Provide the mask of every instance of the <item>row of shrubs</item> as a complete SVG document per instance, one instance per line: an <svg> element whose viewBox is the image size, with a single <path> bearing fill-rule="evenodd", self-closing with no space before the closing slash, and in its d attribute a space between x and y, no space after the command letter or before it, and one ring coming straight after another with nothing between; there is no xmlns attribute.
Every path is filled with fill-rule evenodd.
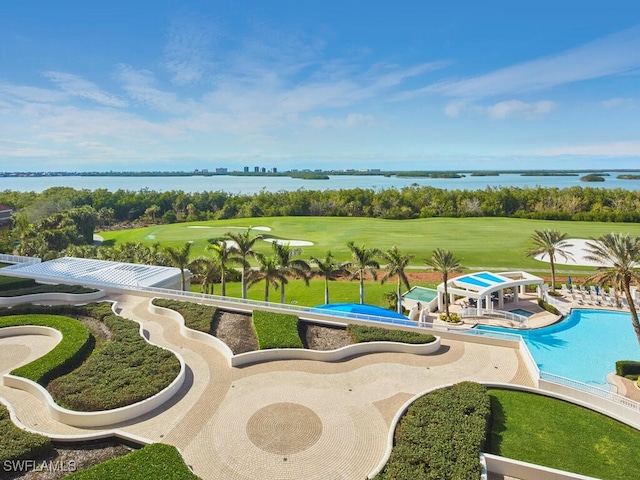
<svg viewBox="0 0 640 480"><path fill-rule="evenodd" d="M625 360L621 360L616 362L616 374L623 377L627 378L631 380L640 380L640 361Z"/></svg>
<svg viewBox="0 0 640 480"><path fill-rule="evenodd" d="M213 322L217 310L216 306L198 304L196 303L160 298L155 298L151 301L154 305L174 310L180 313L183 317L185 321L185 326L191 329L209 334L213 334Z"/></svg>
<svg viewBox="0 0 640 480"><path fill-rule="evenodd" d="M539 306L540 307L546 311L555 315L560 315L561 313L556 307L552 305L540 298L537 301L537 302Z"/></svg>
<svg viewBox="0 0 640 480"><path fill-rule="evenodd" d="M51 327L61 332L63 337L61 341L51 351L39 358L27 364L13 370L11 374L26 378L45 386L53 379L70 371L79 366L89 355L93 349L95 343L94 339L86 325L74 319L58 315L28 315L13 315L0 318L0 327L32 325Z"/></svg>
<svg viewBox="0 0 640 480"><path fill-rule="evenodd" d="M173 353L148 343L141 337L137 323L114 314L108 302L78 306L63 305L50 307L28 304L0 310L0 315L11 315L0 320L2 322L15 323L16 317L10 313L41 314L55 313L74 317L90 317L104 323L112 333L111 339L105 342L87 358L95 341L85 325L70 318L57 317L59 322L51 327L61 330L64 340L47 355L12 372L38 382L45 386L59 405L73 410L90 411L108 410L132 404L154 395L169 385L179 373L180 363ZM73 348L65 346L65 352L73 361L63 362L64 358L60 357L47 361L46 366L36 369L37 363L46 358L64 343L66 345L69 325L78 325L85 329L92 346L88 349L79 347L79 342ZM43 317L30 315L24 317L21 324L33 324ZM86 360L81 364L76 360L81 357ZM73 356L73 349L79 354ZM42 378L34 380L38 374Z"/></svg>
<svg viewBox="0 0 640 480"><path fill-rule="evenodd" d="M53 285L38 284L30 286L13 289L0 291L0 297L12 297L35 294L46 293L57 293L80 294L84 294L96 292L97 290L92 288L88 288L78 285L73 285L57 284Z"/></svg>
<svg viewBox="0 0 640 480"><path fill-rule="evenodd" d="M468 480L480 478L481 470L479 456L487 436L491 412L490 399L484 386L471 382L464 382L431 392L416 400L402 417L395 431L395 444L389 460L381 473L374 478L378 480L404 479L421 480L461 479Z"/></svg>
<svg viewBox="0 0 640 480"><path fill-rule="evenodd" d="M412 344L419 344L432 343L435 339L434 335L415 332L401 330L389 329L378 327L349 324L347 327L347 332L354 343L370 342L377 341L391 341Z"/></svg>
<svg viewBox="0 0 640 480"><path fill-rule="evenodd" d="M4 466L6 462L13 460L21 460L34 459L49 452L52 448L49 438L41 435L23 430L14 425L10 417L9 411L4 405L0 403L0 469Z"/></svg>
<svg viewBox="0 0 640 480"><path fill-rule="evenodd" d="M35 280L31 279L22 278L0 275L0 292L12 290L16 290L24 288L28 288L36 285Z"/></svg>

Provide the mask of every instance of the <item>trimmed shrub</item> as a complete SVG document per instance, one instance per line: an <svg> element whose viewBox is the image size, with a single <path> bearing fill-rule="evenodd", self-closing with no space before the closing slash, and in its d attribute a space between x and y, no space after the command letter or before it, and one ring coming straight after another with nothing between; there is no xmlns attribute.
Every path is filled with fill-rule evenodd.
<svg viewBox="0 0 640 480"><path fill-rule="evenodd" d="M17 427L11 420L8 409L4 405L0 404L0 443L0 469L6 461L33 459L50 451L52 448L49 438L35 433L28 432Z"/></svg>
<svg viewBox="0 0 640 480"><path fill-rule="evenodd" d="M61 332L63 337L61 341L48 353L36 360L13 370L11 374L24 377L45 386L54 378L69 372L81 364L94 348L94 339L89 330L84 324L71 318L57 315L29 314L31 315L13 315L0 318L0 327L32 325L51 327Z"/></svg>
<svg viewBox="0 0 640 480"><path fill-rule="evenodd" d="M490 415L490 398L482 385L470 382L464 382L431 392L416 400L399 421L395 434L395 444L389 460L381 473L374 478L381 480L402 479L423 480L458 479L463 480L479 479L481 472L479 455L486 438Z"/></svg>
<svg viewBox="0 0 640 480"><path fill-rule="evenodd" d="M48 285L42 285L39 284L35 285L8 290L4 290L0 291L0 296L5 297L14 297L33 294L46 293L58 293L81 294L92 293L97 291L96 289L86 288L79 285L68 285L64 284Z"/></svg>
<svg viewBox="0 0 640 480"><path fill-rule="evenodd" d="M155 443L121 457L115 458L70 475L64 478L71 480L101 480L105 479L116 480L147 480L152 479L175 480L194 480L200 478L192 473L175 447L159 443Z"/></svg>
<svg viewBox="0 0 640 480"><path fill-rule="evenodd" d="M546 311L551 313L555 315L560 315L561 313L557 308L550 304L539 298L537 301L538 305Z"/></svg>
<svg viewBox="0 0 640 480"><path fill-rule="evenodd" d="M217 308L214 306L205 305L189 302L160 298L153 298L154 305L174 310L181 314L185 320L185 324L188 328L210 334L213 334L213 323Z"/></svg>
<svg viewBox="0 0 640 480"><path fill-rule="evenodd" d="M294 315L254 310L253 313L253 324L257 339L259 349L290 348L304 348L303 344L298 333L298 317Z"/></svg>
<svg viewBox="0 0 640 480"><path fill-rule="evenodd" d="M616 362L616 374L623 377L628 378L632 380L637 380L640 375L640 361L625 360L621 360Z"/></svg>
<svg viewBox="0 0 640 480"><path fill-rule="evenodd" d="M401 330L389 329L379 327L367 326L352 324L347 324L347 332L354 343L370 342L375 341L389 341L406 343L411 344L419 344L432 343L435 339L434 335Z"/></svg>
<svg viewBox="0 0 640 480"><path fill-rule="evenodd" d="M461 322L461 320L460 316L456 313L450 313L448 317L447 317L445 313L443 313L439 315L439 319L446 322L451 323L457 323Z"/></svg>
<svg viewBox="0 0 640 480"><path fill-rule="evenodd" d="M129 405L150 397L168 386L179 375L180 363L172 352L147 343L140 335L138 323L116 315L111 312L110 316L105 316L102 320L112 333L112 337L81 366L69 374L57 378L49 384L48 389L58 404L71 410L90 411L107 410Z"/></svg>

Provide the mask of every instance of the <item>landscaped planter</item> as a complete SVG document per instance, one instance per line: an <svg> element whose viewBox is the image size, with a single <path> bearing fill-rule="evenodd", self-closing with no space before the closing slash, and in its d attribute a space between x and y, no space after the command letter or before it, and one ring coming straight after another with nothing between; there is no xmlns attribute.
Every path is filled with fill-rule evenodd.
<svg viewBox="0 0 640 480"><path fill-rule="evenodd" d="M105 296L105 292L101 290L94 292L81 294L59 293L54 292L23 295L8 297L0 297L0 306L11 306L26 303L40 303L52 301L56 301L74 303L78 304L82 303L86 303L100 299Z"/></svg>

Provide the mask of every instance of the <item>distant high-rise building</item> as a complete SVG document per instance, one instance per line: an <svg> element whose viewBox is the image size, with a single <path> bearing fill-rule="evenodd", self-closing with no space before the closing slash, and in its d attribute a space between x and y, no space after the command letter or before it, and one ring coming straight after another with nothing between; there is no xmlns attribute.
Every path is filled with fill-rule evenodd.
<svg viewBox="0 0 640 480"><path fill-rule="evenodd" d="M266 173L266 168L264 167L262 167L260 171L262 172L260 173Z"/></svg>
<svg viewBox="0 0 640 480"><path fill-rule="evenodd" d="M246 174L247 173L249 172L249 168L248 166L244 166L243 170Z"/></svg>
<svg viewBox="0 0 640 480"><path fill-rule="evenodd" d="M226 167L219 167L215 169L216 173L221 174L226 174L228 170Z"/></svg>
<svg viewBox="0 0 640 480"><path fill-rule="evenodd" d="M273 167L272 171L273 173L277 173L277 168L275 167Z"/></svg>
<svg viewBox="0 0 640 480"><path fill-rule="evenodd" d="M260 173L260 168L259 166L255 166L254 168L254 172L258 173L259 171Z"/></svg>

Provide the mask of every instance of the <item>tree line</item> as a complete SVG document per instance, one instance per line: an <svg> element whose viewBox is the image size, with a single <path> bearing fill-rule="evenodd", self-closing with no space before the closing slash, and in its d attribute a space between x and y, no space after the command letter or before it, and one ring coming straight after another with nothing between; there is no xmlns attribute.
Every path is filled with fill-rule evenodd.
<svg viewBox="0 0 640 480"><path fill-rule="evenodd" d="M291 216L350 216L392 219L403 219L437 217L510 217L551 220L622 222L640 222L640 192L621 189L610 189L583 187L553 188L488 187L480 190L447 190L415 185L399 189L365 189L361 188L333 190L262 191L253 195L228 193L221 190L190 193L178 190L160 192L144 189L137 191L125 190L109 191L105 189L79 190L68 187L53 187L40 193L8 191L0 192L0 202L25 215L29 223L34 223L52 214L76 207L87 206L95 209L98 227L105 228L117 224L130 223L143 224L258 217Z"/></svg>

